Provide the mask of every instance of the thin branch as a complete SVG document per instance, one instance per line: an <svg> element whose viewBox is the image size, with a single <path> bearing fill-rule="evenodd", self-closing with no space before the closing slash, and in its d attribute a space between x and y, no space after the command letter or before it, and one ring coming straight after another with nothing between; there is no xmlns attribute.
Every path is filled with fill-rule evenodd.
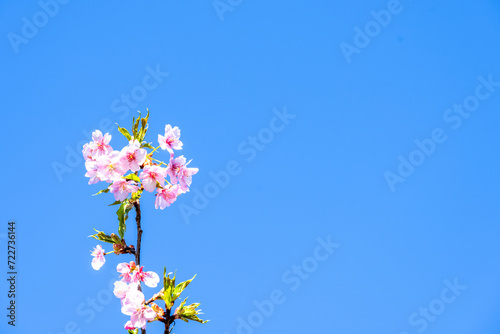
<svg viewBox="0 0 500 334"><path fill-rule="evenodd" d="M171 318L170 314L171 310L170 309L166 309L165 320L166 318L164 334L170 334L170 324Z"/></svg>
<svg viewBox="0 0 500 334"><path fill-rule="evenodd" d="M135 252L135 258L136 266L140 267L140 255L141 247L142 231L143 233L141 226L141 216L140 203L139 199L138 199L133 202L134 207L136 211L136 215L137 233L137 242Z"/></svg>
<svg viewBox="0 0 500 334"><path fill-rule="evenodd" d="M137 235L137 242L135 252L135 258L136 266L140 268L140 260L141 242L142 236L141 219L140 200L136 199L133 203L136 213ZM141 329L141 334L146 334L146 330L145 329ZM140 282L139 280L138 288L141 292L142 291Z"/></svg>

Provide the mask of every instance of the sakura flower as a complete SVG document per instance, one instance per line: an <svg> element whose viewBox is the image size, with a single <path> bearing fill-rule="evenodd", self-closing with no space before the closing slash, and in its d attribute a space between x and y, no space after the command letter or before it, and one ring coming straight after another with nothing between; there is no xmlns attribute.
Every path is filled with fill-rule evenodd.
<svg viewBox="0 0 500 334"><path fill-rule="evenodd" d="M124 299L126 296L126 295L130 288L128 284L122 281L116 281L114 284L114 288L113 292L116 297L120 299Z"/></svg>
<svg viewBox="0 0 500 334"><path fill-rule="evenodd" d="M132 322L130 320L125 324L124 328L128 330L132 330L136 328L132 326Z"/></svg>
<svg viewBox="0 0 500 334"><path fill-rule="evenodd" d="M134 295L135 291L138 291L138 285L139 284L135 283L128 284L122 281L116 281L114 284L114 288L113 292L116 297L120 299L122 306L127 303L129 299L134 298Z"/></svg>
<svg viewBox="0 0 500 334"><path fill-rule="evenodd" d="M131 283L136 282L136 277L132 274L135 269L136 269L136 265L134 261L129 262L131 263L126 263L126 262L118 264L117 266L117 270L120 274L121 272L122 281L126 283Z"/></svg>
<svg viewBox="0 0 500 334"><path fill-rule="evenodd" d="M122 280L120 282L125 283L123 284L130 283L130 285L136 284L135 285L137 288L137 283L143 282L149 287L156 287L159 281L159 276L155 272L151 271L146 272L142 270L145 267L137 267L134 261L129 262L131 263L120 263L117 267L117 271L121 273ZM126 293L124 285L117 282L115 284L115 289L118 289L117 292L120 296L124 296L125 292ZM119 295L115 294L117 297Z"/></svg>
<svg viewBox="0 0 500 334"><path fill-rule="evenodd" d="M145 190L152 192L156 189L156 184L158 181L162 187L165 181L166 173L167 175L167 170L158 166L146 166L139 176L142 181L142 184Z"/></svg>
<svg viewBox="0 0 500 334"><path fill-rule="evenodd" d="M139 170L141 165L145 163L147 152L145 149L140 148L140 143L136 140L131 140L128 145L122 149L121 154L120 160L122 164L127 170L129 169L135 172Z"/></svg>
<svg viewBox="0 0 500 334"><path fill-rule="evenodd" d="M124 179L120 179L115 181L108 187L110 191L114 194L115 199L118 201L122 201L126 198L127 198L130 193L133 193L139 190L139 187L134 183L136 182L130 181L130 182Z"/></svg>
<svg viewBox="0 0 500 334"><path fill-rule="evenodd" d="M100 178L104 181L111 182L119 179L127 172L127 168L123 166L120 160L120 151L114 151L107 155L102 156L97 159L98 171Z"/></svg>
<svg viewBox="0 0 500 334"><path fill-rule="evenodd" d="M153 288L156 287L159 282L159 277L155 272L151 271L145 272L143 271L143 267L140 267L139 269L134 271L135 281L140 282L138 281L144 282L146 286Z"/></svg>
<svg viewBox="0 0 500 334"><path fill-rule="evenodd" d="M192 175L196 174L199 170L198 168L188 168L186 163L186 165L180 167L178 178L179 180L180 189L183 191L189 191L189 188L192 182Z"/></svg>
<svg viewBox="0 0 500 334"><path fill-rule="evenodd" d="M192 161L190 160L187 164L184 156L180 156L174 159L171 157L169 164L167 168L167 173L170 177L172 183L176 183L178 182L182 191L189 191L189 187L192 182L192 175L196 174L200 170L197 168L188 168L187 165Z"/></svg>
<svg viewBox="0 0 500 334"><path fill-rule="evenodd" d="M90 178L88 183L89 185L94 184L100 181L102 181L98 172L99 165L97 161L94 161L90 160L85 162L85 166L87 170L87 172L85 176Z"/></svg>
<svg viewBox="0 0 500 334"><path fill-rule="evenodd" d="M102 132L99 130L95 130L92 134L92 136L93 142L90 142L89 145L92 150L92 156L95 158L103 155L107 155L109 153L113 151L110 145L108 145L112 137L109 133L107 133L103 136Z"/></svg>
<svg viewBox="0 0 500 334"><path fill-rule="evenodd" d="M186 159L183 155L180 156L176 158L171 157L169 163L167 167L167 175L169 175L172 184L173 183L174 184L178 182L177 176L179 173L181 166L182 166L186 164Z"/></svg>
<svg viewBox="0 0 500 334"><path fill-rule="evenodd" d="M91 255L95 257L92 260L92 266L94 270L99 270L105 262L104 251L101 246L102 245L97 245L91 254Z"/></svg>
<svg viewBox="0 0 500 334"><path fill-rule="evenodd" d="M85 143L82 150L82 154L85 159L85 161L89 161L94 160L93 156L92 155L92 151L93 151L91 146L89 143Z"/></svg>
<svg viewBox="0 0 500 334"><path fill-rule="evenodd" d="M166 207L173 203L176 199L178 195L182 193L182 191L179 187L178 185L172 185L167 188L159 189L157 189L157 195L156 193L155 208L157 209L159 208L163 210Z"/></svg>
<svg viewBox="0 0 500 334"><path fill-rule="evenodd" d="M168 150L168 152L172 155L174 154L173 150L178 150L182 149L182 147L183 143L179 140L180 136L180 130L177 126L173 128L172 128L170 124L169 124L165 126L165 136L158 135L158 140L160 147L164 150Z"/></svg>
<svg viewBox="0 0 500 334"><path fill-rule="evenodd" d="M126 303L122 306L121 310L123 314L131 316L130 322L126 322L126 326L137 328L141 328L145 329L147 321L153 321L157 315L155 311L150 307L145 305L145 300L144 296L141 291L137 291L133 293L133 298L128 299ZM132 295L132 291L130 294Z"/></svg>

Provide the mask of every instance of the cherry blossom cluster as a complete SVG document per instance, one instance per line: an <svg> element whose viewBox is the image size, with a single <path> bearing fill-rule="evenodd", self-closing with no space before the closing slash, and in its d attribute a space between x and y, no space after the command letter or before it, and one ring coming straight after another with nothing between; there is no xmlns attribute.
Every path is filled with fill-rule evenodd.
<svg viewBox="0 0 500 334"><path fill-rule="evenodd" d="M180 139L180 129L166 124L164 136L158 135L159 146L150 153L144 147L151 146L146 143L141 143L136 139L131 139L127 145L119 151L114 149L109 145L112 136L108 133L103 135L101 131L97 130L92 133L92 141L84 145L82 152L85 159L85 165L87 172L85 176L89 177L89 185L102 181L110 183L107 190L114 194L115 200L124 201L128 196L141 190L152 192L156 191L155 208L163 209L173 203L179 195L188 191L192 181L192 176L198 172L198 168L190 168L184 156L174 157L174 150L181 150L183 145ZM170 154L170 159L168 164L152 158L152 153L158 149L167 150ZM130 171L136 174L141 171L137 178L128 178L125 174ZM166 180L168 175L170 182Z"/></svg>
<svg viewBox="0 0 500 334"><path fill-rule="evenodd" d="M144 191L155 194L155 208L163 210L174 202L180 194L188 192L192 182L192 176L198 172L198 168L187 167L191 163L183 156L174 157L174 151L181 150L183 145L180 139L180 129L166 124L164 135L158 135L158 144L156 148L144 140L148 128L149 110L147 116L134 118L131 133L126 129L118 127L119 131L127 138L128 144L120 150L114 150L110 144L112 136L108 133L103 135L98 129L92 133L92 141L84 145L82 152L85 159L86 175L89 179L89 185L104 181L109 185L96 194L111 192L114 196L115 202L109 205L120 205L117 214L119 223L118 232L109 234L96 230L97 233L90 236L100 241L112 244L114 250L107 252L98 244L91 253L93 257L91 264L94 270L98 270L106 263L105 256L112 253L117 255L130 254L135 256L135 261L121 263L117 265L117 270L122 278L114 284L114 293L121 303L121 312L130 317L125 326L129 333L138 334L139 328L144 334L147 322L158 321L165 323L165 333L170 333L170 327L176 320L208 322L197 317L203 313L198 309L199 303L195 303L185 306L186 299L174 310L174 303L181 293L194 278L175 285L175 276L171 278L164 267L163 286L160 291L147 301L141 287L141 283L151 288L157 287L160 280L159 275L152 271L144 271L144 267L140 266L141 228L140 200ZM126 244L125 239L126 223L129 211L136 209L137 239L136 246ZM168 163L153 158L153 154L160 148L168 152ZM153 302L162 299L165 303L165 310Z"/></svg>
<svg viewBox="0 0 500 334"><path fill-rule="evenodd" d="M146 328L147 321L154 321L158 316L151 306L146 305L144 294L139 289L139 282L144 282L145 285L152 288L156 287L159 282L159 276L155 273L151 271L147 272L143 272L143 267L138 268L133 260L129 263L119 263L116 270L121 274L122 279L114 283L114 295L121 300L121 309L122 313L131 317L129 321L125 324L125 329Z"/></svg>

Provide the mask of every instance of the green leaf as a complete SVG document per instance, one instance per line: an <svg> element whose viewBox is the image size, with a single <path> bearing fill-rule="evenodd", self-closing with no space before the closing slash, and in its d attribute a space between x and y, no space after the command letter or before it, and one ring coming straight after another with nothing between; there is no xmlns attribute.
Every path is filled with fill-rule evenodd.
<svg viewBox="0 0 500 334"><path fill-rule="evenodd" d="M128 215L129 211L133 208L133 206L128 199L125 199L121 204L117 212L116 211L118 218L119 222L119 226L118 230L119 234L122 239L124 238L124 234L126 230L126 220L128 219Z"/></svg>
<svg viewBox="0 0 500 334"><path fill-rule="evenodd" d="M117 124L119 132L123 134L127 139L129 142L132 138L131 136L127 129L121 127L116 123L114 124Z"/></svg>
<svg viewBox="0 0 500 334"><path fill-rule="evenodd" d="M195 321L199 322L203 324L208 322L208 320L203 320L198 317L198 315L203 314L200 309L196 309L199 307L200 303L194 303L190 305L186 306L185 305L187 298L183 300L183 301L176 310L175 314L180 317L180 319L186 322L189 320Z"/></svg>
<svg viewBox="0 0 500 334"><path fill-rule="evenodd" d="M189 285L196 276L196 273L191 279L180 283L176 286L173 292L173 296L176 298L174 300L178 298L181 294L184 289Z"/></svg>
<svg viewBox="0 0 500 334"><path fill-rule="evenodd" d="M145 148L144 147L154 150L154 148L151 143L144 142L141 144L141 148Z"/></svg>
<svg viewBox="0 0 500 334"><path fill-rule="evenodd" d="M133 118L133 125L132 129L133 131L133 135L134 139L138 139L138 128L141 117L141 113L139 111L139 117L137 119Z"/></svg>
<svg viewBox="0 0 500 334"><path fill-rule="evenodd" d="M168 284L167 282L166 267L164 267L163 283L164 287L164 291L167 290Z"/></svg>
<svg viewBox="0 0 500 334"><path fill-rule="evenodd" d="M171 309L174 304L175 298L173 298L173 292L175 285L175 273L173 278L168 277L171 273L170 272L167 276L166 271L166 267L164 267L164 287L163 300L165 301L166 307L167 309Z"/></svg>
<svg viewBox="0 0 500 334"><path fill-rule="evenodd" d="M131 334L138 334L138 328L137 328L133 330L130 329L126 331L128 332L126 333Z"/></svg>
<svg viewBox="0 0 500 334"><path fill-rule="evenodd" d="M143 190L138 190L138 191L133 193L131 197L132 199L132 201L134 201L138 199L140 199L140 198L142 194Z"/></svg>
<svg viewBox="0 0 500 334"><path fill-rule="evenodd" d="M147 113L146 117L142 119L142 123L143 127L146 126L149 118L149 110L147 107L146 111L147 109Z"/></svg>
<svg viewBox="0 0 500 334"><path fill-rule="evenodd" d="M98 195L102 193L107 193L109 192L109 188L105 188L107 189L100 190L98 193L91 195L94 196Z"/></svg>
<svg viewBox="0 0 500 334"><path fill-rule="evenodd" d="M94 229L97 233L88 237L92 237L97 240L104 242L113 244L115 243L112 236L107 235L102 231L98 231L98 230L94 228Z"/></svg>
<svg viewBox="0 0 500 334"><path fill-rule="evenodd" d="M132 173L125 176L125 179L134 181L139 182L141 182L140 178L134 173Z"/></svg>
<svg viewBox="0 0 500 334"><path fill-rule="evenodd" d="M123 203L120 201L116 201L108 205L109 206L117 205Z"/></svg>
<svg viewBox="0 0 500 334"><path fill-rule="evenodd" d="M149 118L149 111L147 108L147 113L146 117L141 119L141 129L139 132L138 139L141 143L143 141L147 131L148 127L147 123Z"/></svg>

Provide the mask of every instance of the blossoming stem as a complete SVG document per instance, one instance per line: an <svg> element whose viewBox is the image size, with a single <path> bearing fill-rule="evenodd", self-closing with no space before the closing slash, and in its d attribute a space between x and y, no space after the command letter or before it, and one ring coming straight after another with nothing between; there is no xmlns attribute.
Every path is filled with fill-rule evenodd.
<svg viewBox="0 0 500 334"><path fill-rule="evenodd" d="M153 160L160 163L160 167L162 165L168 166L169 165L164 162L163 161L152 158L152 160Z"/></svg>
<svg viewBox="0 0 500 334"><path fill-rule="evenodd" d="M149 153L149 155L152 155L157 149L161 147L161 145L160 145L158 146L154 149L154 150Z"/></svg>

